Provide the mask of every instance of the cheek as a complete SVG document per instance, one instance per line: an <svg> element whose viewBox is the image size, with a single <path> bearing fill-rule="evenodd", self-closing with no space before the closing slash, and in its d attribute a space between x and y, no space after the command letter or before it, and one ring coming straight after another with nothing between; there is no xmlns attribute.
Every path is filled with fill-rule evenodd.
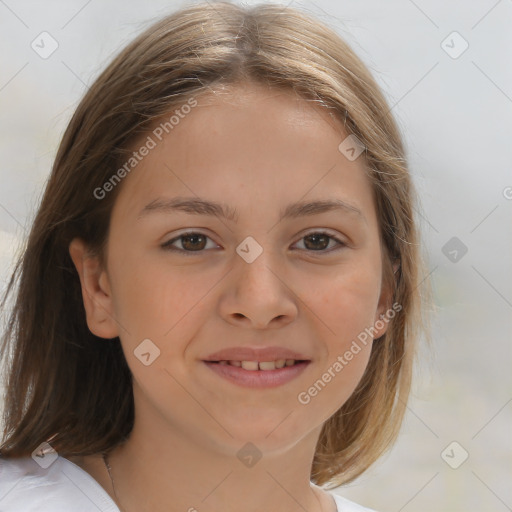
<svg viewBox="0 0 512 512"><path fill-rule="evenodd" d="M311 309L317 313L320 320L318 324L324 334L323 341L327 352L325 360L309 390L305 390L304 402L311 401L312 408L318 407L318 415L323 410L330 409L331 415L349 398L362 377L367 366L371 352L372 342L371 334L380 295L380 272L372 270L378 267L359 266L361 262L345 268L337 274L335 279L325 280L323 287L317 286L318 291L312 297Z"/></svg>
<svg viewBox="0 0 512 512"><path fill-rule="evenodd" d="M381 282L379 267L366 266L359 262L354 264L346 266L323 281L322 287L317 280L316 291L313 296L314 308L318 311L318 315L327 328L326 337L329 341L329 346L341 349L361 332L373 325L379 301Z"/></svg>
<svg viewBox="0 0 512 512"><path fill-rule="evenodd" d="M301 390L297 397L297 401L303 409L305 415L309 418L313 417L318 419L319 424L324 422L346 403L354 391L361 379L367 366L371 351L371 341L365 345L361 344L357 347L349 344L346 350L332 354L325 366L311 382L308 387Z"/></svg>
<svg viewBox="0 0 512 512"><path fill-rule="evenodd" d="M201 272L193 270L193 266L178 266L169 264L165 257L151 255L123 253L123 257L118 259L119 263L112 272L112 286L113 300L116 319L125 329L121 329L121 336L127 357L145 339L150 339L160 350L160 362L167 358L172 359L175 355L183 353L190 339L207 313L208 299L207 294L223 276L207 271Z"/></svg>
<svg viewBox="0 0 512 512"><path fill-rule="evenodd" d="M348 400L360 381L366 369L371 354L372 340L370 328L372 327L380 290L378 274L357 272L352 273L346 272L327 282L322 292L313 296L311 309L319 312L319 329L324 333L322 341L326 351L325 357L306 387L302 389L297 398L298 403L305 407L308 415L325 420L333 414Z"/></svg>

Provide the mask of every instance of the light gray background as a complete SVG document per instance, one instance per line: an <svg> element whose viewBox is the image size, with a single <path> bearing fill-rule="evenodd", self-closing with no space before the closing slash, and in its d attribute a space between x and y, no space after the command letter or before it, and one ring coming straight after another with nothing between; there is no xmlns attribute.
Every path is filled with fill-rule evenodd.
<svg viewBox="0 0 512 512"><path fill-rule="evenodd" d="M344 37L372 71L388 99L405 138L411 169L423 203L420 211L436 306L433 324L433 358L424 348L420 370L401 435L391 452L354 483L336 492L381 512L482 511L512 511L511 465L512 457L511 417L512 413L511 361L512 289L510 266L512 259L512 143L512 2L508 0L451 1L374 0L352 1L317 0L289 4L315 14ZM0 273L2 288L12 267L13 258L31 223L63 131L86 88L105 66L113 55L153 20L186 4L173 1L144 2L109 0L28 1L0 0L0 163ZM58 49L46 60L37 55L30 43L44 30L58 40ZM452 58L441 45L454 30L468 42L469 48L457 58ZM466 254L454 263L441 250L455 236L469 249ZM441 454L454 465L466 450L470 457L457 469L450 468ZM461 42L451 36L444 44L454 52L461 48ZM444 452L453 441L460 444Z"/></svg>

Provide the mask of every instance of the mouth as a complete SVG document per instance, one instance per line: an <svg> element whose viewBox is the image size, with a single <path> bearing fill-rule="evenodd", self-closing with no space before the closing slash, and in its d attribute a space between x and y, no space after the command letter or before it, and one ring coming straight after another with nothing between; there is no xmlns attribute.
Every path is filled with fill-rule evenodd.
<svg viewBox="0 0 512 512"><path fill-rule="evenodd" d="M250 388L274 388L288 383L299 376L311 362L310 360L279 359L271 361L249 361L223 360L215 361L207 360L202 362L220 377L239 386Z"/></svg>
<svg viewBox="0 0 512 512"><path fill-rule="evenodd" d="M230 360L208 361L204 362L223 365L228 365L238 367L248 371L269 371L297 365L297 364L309 362L309 360L281 359L271 361L242 361Z"/></svg>

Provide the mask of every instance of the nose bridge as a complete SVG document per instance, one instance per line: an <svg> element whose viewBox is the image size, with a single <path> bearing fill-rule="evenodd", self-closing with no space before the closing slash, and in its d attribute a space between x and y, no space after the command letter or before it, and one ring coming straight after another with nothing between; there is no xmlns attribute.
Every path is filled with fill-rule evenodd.
<svg viewBox="0 0 512 512"><path fill-rule="evenodd" d="M248 316L261 314L274 316L293 315L296 308L293 291L287 282L288 280L285 274L285 262L280 259L280 251L273 248L273 238L266 231L255 236L248 236L235 248L240 259L235 263L233 284L238 308L245 309L244 315Z"/></svg>
<svg viewBox="0 0 512 512"><path fill-rule="evenodd" d="M267 236L264 241L260 236L261 244L252 236L248 236L237 246L236 251L242 261L239 262L241 269L240 279L245 280L252 286L255 284L261 286L261 285L268 286L276 279L273 268L276 266L275 253L269 246L271 237Z"/></svg>
<svg viewBox="0 0 512 512"><path fill-rule="evenodd" d="M286 317L290 322L296 313L296 308L289 293L288 287L284 285L285 279L279 275L281 266L276 259L276 252L265 248L253 239L239 245L237 253L241 253L240 258L234 266L234 277L231 283L234 294L231 298L234 302L228 301L232 304L225 312L233 320L241 315L255 328L264 328L269 327L272 320L280 319L280 326ZM267 244L270 238L266 237Z"/></svg>

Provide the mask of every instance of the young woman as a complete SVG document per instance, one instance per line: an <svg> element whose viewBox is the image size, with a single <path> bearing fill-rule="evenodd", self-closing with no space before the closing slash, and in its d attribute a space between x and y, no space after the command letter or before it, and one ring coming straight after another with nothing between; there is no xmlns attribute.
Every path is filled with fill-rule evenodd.
<svg viewBox="0 0 512 512"><path fill-rule="evenodd" d="M420 288L421 262L413 210L415 198L400 135L377 83L347 44L321 22L292 9L270 4L244 8L225 2L187 7L157 22L126 47L88 90L66 130L34 224L4 300L18 282L17 294L3 346L9 365L0 466L0 511L43 511L267 511L350 512L367 510L330 490L357 477L396 439L410 387L412 361L421 321Z"/></svg>

